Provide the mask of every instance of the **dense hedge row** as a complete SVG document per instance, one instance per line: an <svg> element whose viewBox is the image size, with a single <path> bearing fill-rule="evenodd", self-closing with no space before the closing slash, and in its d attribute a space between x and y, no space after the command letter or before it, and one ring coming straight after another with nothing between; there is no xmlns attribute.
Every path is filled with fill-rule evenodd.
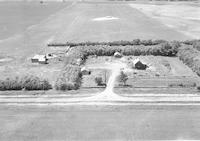
<svg viewBox="0 0 200 141"><path fill-rule="evenodd" d="M169 43L169 41L163 40L145 40L135 39L131 41L126 41L122 40L120 41L104 42L89 42L91 41L84 42L80 42L78 43L74 42L58 43L49 43L48 46L55 46L55 47L59 46L63 47L68 46L72 47L79 46L94 46L98 45L109 46L124 46L131 45L129 46L136 45L142 45L146 46L157 45L163 43ZM188 40L184 41L175 41L173 42L177 42L181 44L182 43L188 45L197 45L198 43L198 48L200 48L199 46L200 44L200 40Z"/></svg>
<svg viewBox="0 0 200 141"><path fill-rule="evenodd" d="M185 44L188 45L192 45L197 42L200 42L200 40L196 39L192 40L187 40L180 42Z"/></svg>
<svg viewBox="0 0 200 141"><path fill-rule="evenodd" d="M131 41L126 41L122 40L120 41L104 42L89 42L91 41L76 43L71 42L61 43L49 43L48 46L68 46L72 47L77 46L91 46L102 45L106 46L104 45L111 46L119 46L134 45L143 45L147 46L152 45L159 45L157 44L168 42L164 40L145 40L135 39Z"/></svg>
<svg viewBox="0 0 200 141"><path fill-rule="evenodd" d="M55 86L56 90L77 90L81 85L81 77L82 79L81 71L80 67L73 65L66 65L65 67L57 79Z"/></svg>
<svg viewBox="0 0 200 141"><path fill-rule="evenodd" d="M152 55L171 56L175 56L180 46L180 44L176 42L172 42L170 43L163 43L158 45L150 46L139 45L131 46L104 46L100 45L96 46L79 46L75 48L71 48L71 49L68 55L65 60L65 64L80 65L84 62L87 57L88 56L92 55L103 56L113 56L115 52L120 52L124 55L132 55L136 56L141 55Z"/></svg>
<svg viewBox="0 0 200 141"><path fill-rule="evenodd" d="M195 72L200 76L200 51L199 51L191 46L189 45L184 45L183 47L179 48L178 54L177 55L180 59L181 60L187 65Z"/></svg>
<svg viewBox="0 0 200 141"><path fill-rule="evenodd" d="M182 42L187 45L191 45L195 48L200 51L200 40L191 40L189 41L190 40Z"/></svg>
<svg viewBox="0 0 200 141"><path fill-rule="evenodd" d="M48 90L52 88L52 87L49 82L45 79L42 79L38 77L34 76L27 76L23 77L20 78L18 77L12 78L8 78L4 80L0 80L0 89L1 91L12 90L24 90L22 89L27 90Z"/></svg>

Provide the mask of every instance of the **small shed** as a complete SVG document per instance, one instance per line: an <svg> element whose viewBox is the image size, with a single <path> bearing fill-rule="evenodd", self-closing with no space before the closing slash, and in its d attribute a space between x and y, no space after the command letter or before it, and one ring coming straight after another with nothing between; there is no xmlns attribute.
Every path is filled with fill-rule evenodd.
<svg viewBox="0 0 200 141"><path fill-rule="evenodd" d="M58 57L56 55L52 53L48 53L47 55L46 53L46 58L48 59L52 59Z"/></svg>
<svg viewBox="0 0 200 141"><path fill-rule="evenodd" d="M114 55L114 57L119 58L123 57L121 56L123 55L119 52L115 52Z"/></svg>
<svg viewBox="0 0 200 141"><path fill-rule="evenodd" d="M136 59L132 62L133 64L133 68L140 70L146 70L146 69L148 66L139 59L138 58Z"/></svg>
<svg viewBox="0 0 200 141"><path fill-rule="evenodd" d="M82 59L80 58L76 60L76 64L80 66L82 62Z"/></svg>
<svg viewBox="0 0 200 141"><path fill-rule="evenodd" d="M82 70L81 71L82 75L90 75L91 73L91 72L88 68L84 67L80 69Z"/></svg>

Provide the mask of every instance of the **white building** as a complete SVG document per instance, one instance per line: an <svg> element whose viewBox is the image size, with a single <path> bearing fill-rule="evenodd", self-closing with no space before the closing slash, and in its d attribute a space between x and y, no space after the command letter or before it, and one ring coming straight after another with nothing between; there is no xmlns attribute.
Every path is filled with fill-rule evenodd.
<svg viewBox="0 0 200 141"><path fill-rule="evenodd" d="M46 56L47 55L35 55L35 56L31 58L32 63L38 63L43 64L47 64L47 60L48 60Z"/></svg>

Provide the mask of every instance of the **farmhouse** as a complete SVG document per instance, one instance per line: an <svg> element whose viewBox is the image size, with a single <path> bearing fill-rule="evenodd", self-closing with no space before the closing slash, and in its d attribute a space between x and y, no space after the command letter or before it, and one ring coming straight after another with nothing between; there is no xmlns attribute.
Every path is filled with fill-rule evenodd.
<svg viewBox="0 0 200 141"><path fill-rule="evenodd" d="M32 58L31 59L32 63L46 64L47 64L47 60L48 60L46 56L47 55L36 55Z"/></svg>
<svg viewBox="0 0 200 141"><path fill-rule="evenodd" d="M133 62L133 68L140 70L146 70L147 66L148 67L144 62L143 64L141 60L137 58L138 59L133 60L132 64Z"/></svg>

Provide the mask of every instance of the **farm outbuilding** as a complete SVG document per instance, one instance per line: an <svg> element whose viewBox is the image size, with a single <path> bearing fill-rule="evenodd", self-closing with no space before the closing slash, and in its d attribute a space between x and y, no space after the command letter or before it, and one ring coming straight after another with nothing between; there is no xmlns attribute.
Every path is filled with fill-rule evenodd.
<svg viewBox="0 0 200 141"><path fill-rule="evenodd" d="M133 68L140 70L146 70L146 69L148 66L139 59L138 58L136 59L132 62L133 64Z"/></svg>
<svg viewBox="0 0 200 141"><path fill-rule="evenodd" d="M123 57L121 56L123 55L119 52L115 52L114 55L114 57L119 58Z"/></svg>
<svg viewBox="0 0 200 141"><path fill-rule="evenodd" d="M91 73L91 72L88 68L84 67L80 69L82 70L81 71L82 75L90 75Z"/></svg>
<svg viewBox="0 0 200 141"><path fill-rule="evenodd" d="M46 58L48 59L52 59L58 57L56 55L52 53L48 53L47 55L46 53Z"/></svg>

